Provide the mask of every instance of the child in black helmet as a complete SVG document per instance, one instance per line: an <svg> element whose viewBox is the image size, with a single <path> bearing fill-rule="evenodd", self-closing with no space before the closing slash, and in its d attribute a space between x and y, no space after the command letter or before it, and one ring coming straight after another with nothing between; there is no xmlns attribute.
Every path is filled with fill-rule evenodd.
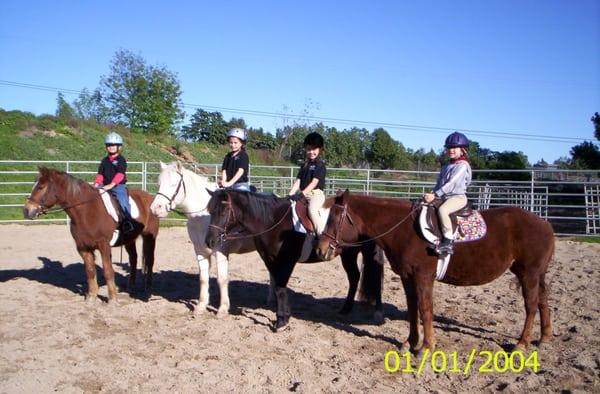
<svg viewBox="0 0 600 394"><path fill-rule="evenodd" d="M471 167L466 155L469 145L469 141L466 136L458 132L454 132L447 137L445 141L446 152L450 160L442 169L438 177L436 185L431 193L424 193L424 200L429 203L437 197L442 199L443 203L438 209L438 215L440 220L443 233L443 238L441 243L437 249L439 255L453 254L453 237L451 220L449 215L465 207L467 203L466 191L471 181Z"/></svg>
<svg viewBox="0 0 600 394"><path fill-rule="evenodd" d="M231 188L244 191L250 191L249 181L248 177L249 173L249 157L244 148L247 139L245 130L240 128L233 128L227 132L227 141L231 150L225 157L222 166L221 186L224 188Z"/></svg>
<svg viewBox="0 0 600 394"><path fill-rule="evenodd" d="M325 186L326 167L320 156L322 152L324 144L324 139L318 132L311 132L304 138L304 144L306 159L304 163L300 168L298 175L289 192L289 195L294 195L299 191L306 197L309 202L309 215L314 225L316 234L320 234L323 230L325 225L318 211L322 206L325 200L325 196L323 191Z"/></svg>

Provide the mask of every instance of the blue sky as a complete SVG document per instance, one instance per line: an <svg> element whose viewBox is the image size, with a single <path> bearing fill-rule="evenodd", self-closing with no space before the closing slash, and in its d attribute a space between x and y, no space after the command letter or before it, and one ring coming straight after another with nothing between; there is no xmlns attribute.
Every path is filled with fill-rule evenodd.
<svg viewBox="0 0 600 394"><path fill-rule="evenodd" d="M343 129L354 125L372 130L381 122L395 139L409 148L440 149L446 134L460 129L486 149L523 151L533 164L542 158L549 162L568 154L571 147L585 140L594 140L591 116L600 110L600 0L490 1L215 1L3 1L0 31L0 108L30 111L37 114L55 112L57 92L10 86L5 81L79 90L97 88L101 76L108 74L110 61L118 49L127 49L144 57L148 64L163 65L178 75L183 91L182 102L222 112L226 119L242 116L250 126L272 131L294 120L273 113L308 113L316 117L346 121L323 120L325 124ZM268 112L271 116L254 116L237 110ZM64 94L69 102L77 95Z"/></svg>

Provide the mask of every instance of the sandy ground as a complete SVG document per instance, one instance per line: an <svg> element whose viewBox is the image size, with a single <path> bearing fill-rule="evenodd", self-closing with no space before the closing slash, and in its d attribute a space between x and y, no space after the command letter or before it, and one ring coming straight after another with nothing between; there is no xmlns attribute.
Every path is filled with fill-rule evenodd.
<svg viewBox="0 0 600 394"><path fill-rule="evenodd" d="M340 319L336 313L346 295L347 283L339 259L326 263L297 266L289 285L293 317L290 329L278 334L270 330L275 311L264 304L268 287L267 272L257 253L231 256L230 273L231 315L218 319L213 311L198 316L191 312L198 293L197 266L184 228L162 228L159 236L153 293L149 299L125 292L127 259L120 263L120 249L113 249L120 304L84 303L85 279L82 263L66 225L39 226L0 225L0 392L234 392L406 392L529 392L600 392L599 319L599 245L557 241L557 252L548 274L554 334L554 342L539 349L534 343L525 356L531 362L518 373L520 359L515 356L512 363L503 364L504 354L516 340L522 328L524 314L522 298L510 272L489 285L464 288L435 284L435 331L438 346L433 367L430 354L420 373L407 371L407 359L397 346L408 336L406 304L399 278L386 266L384 297L385 324L372 324L370 307L360 304L348 319ZM217 305L218 293L215 279L211 279L211 305ZM412 357L411 366L417 372L422 359ZM497 359L486 368L487 351ZM464 372L471 352L474 356L469 372ZM534 353L538 356L539 370L534 373ZM399 367L397 372L386 372L386 353L389 368ZM536 317L535 338L539 337L539 317ZM104 298L106 286L99 291Z"/></svg>

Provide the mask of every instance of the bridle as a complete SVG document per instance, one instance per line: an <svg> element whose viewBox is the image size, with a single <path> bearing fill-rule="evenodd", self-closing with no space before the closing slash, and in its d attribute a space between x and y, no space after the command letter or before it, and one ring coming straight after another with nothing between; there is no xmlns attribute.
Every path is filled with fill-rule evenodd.
<svg viewBox="0 0 600 394"><path fill-rule="evenodd" d="M400 221L384 232L376 236L363 240L355 242L346 242L340 239L339 239L341 230L344 223L347 218L350 225L355 225L348 211L348 202L346 201L343 205L339 204L334 204L334 206L341 206L343 209L339 219L338 224L335 229L336 231L334 235L324 231L321 235L324 236L330 240L328 248L336 252L344 247L356 247L378 239L387 235L396 229L401 224L409 218L414 212L420 208L420 205L413 207L409 213Z"/></svg>
<svg viewBox="0 0 600 394"><path fill-rule="evenodd" d="M177 171L177 174L181 177L173 194L170 198L160 191L156 193L157 196L161 196L165 198L168 202L167 212L174 211L181 214L186 214L181 212L180 212L175 209L176 203L175 205L174 200L179 193L180 190L183 186L184 200L186 196L186 188L184 180L184 177L182 172Z"/></svg>
<svg viewBox="0 0 600 394"><path fill-rule="evenodd" d="M259 236L271 231L279 225L287 216L291 209L291 203L288 207L286 211L278 221L273 225L267 229L253 234L243 234L239 232L235 234L242 234L240 235L232 235L229 233L228 226L233 224L238 223L237 219L231 198L230 193L225 193L227 197L227 201L221 201L221 204L226 205L228 210L227 215L227 219L223 227L212 224L208 226L216 229L220 231L219 236L219 241L222 245L225 241L232 240L236 240L255 237Z"/></svg>
<svg viewBox="0 0 600 394"><path fill-rule="evenodd" d="M37 206L38 212L36 213L36 217L46 214L50 212L65 211L68 209L93 201L98 198L101 194L107 192L102 190L92 198L72 204L66 206L54 207L55 208L50 207L46 207L45 202L48 191L45 192L42 197L40 202L35 201L30 197L27 198L26 201L33 204ZM54 185L51 187L55 187Z"/></svg>

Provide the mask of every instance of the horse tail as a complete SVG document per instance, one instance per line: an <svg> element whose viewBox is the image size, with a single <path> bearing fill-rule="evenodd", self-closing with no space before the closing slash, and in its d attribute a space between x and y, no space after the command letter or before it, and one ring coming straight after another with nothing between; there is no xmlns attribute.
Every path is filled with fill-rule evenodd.
<svg viewBox="0 0 600 394"><path fill-rule="evenodd" d="M362 268L359 285L359 292L357 298L360 301L367 302L371 304L375 304L379 298L380 301L383 289L384 269L385 260L383 251L373 243L363 248L362 252L363 258Z"/></svg>

